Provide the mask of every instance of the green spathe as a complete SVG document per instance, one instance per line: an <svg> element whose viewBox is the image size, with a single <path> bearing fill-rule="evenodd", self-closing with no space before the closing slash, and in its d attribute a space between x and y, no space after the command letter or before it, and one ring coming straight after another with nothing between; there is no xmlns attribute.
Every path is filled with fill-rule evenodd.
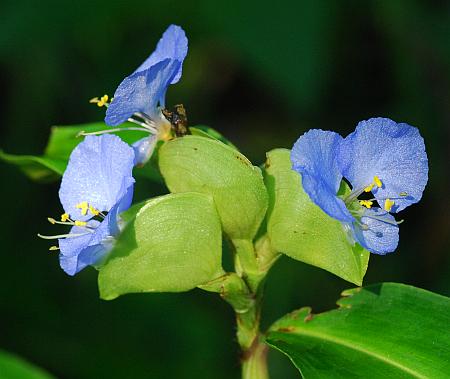
<svg viewBox="0 0 450 379"><path fill-rule="evenodd" d="M222 247L220 222L213 201L209 196L198 193L184 193L167 195L150 200L138 211L134 220L129 222L118 240L105 265L100 269L99 280L100 297L109 300L128 293L143 292L178 292L190 290L223 274L221 263L221 251Z"/></svg>
<svg viewBox="0 0 450 379"><path fill-rule="evenodd" d="M354 284L361 285L368 265L369 253L358 245L351 242L341 223L328 216L317 206L310 199L301 186L301 176L291 169L290 151L285 149L276 149L268 153L265 168L265 181L269 193L270 203L267 229L273 248L295 259L326 270Z"/></svg>
<svg viewBox="0 0 450 379"><path fill-rule="evenodd" d="M264 217L269 202L260 169L252 165L246 157L234 149L218 141L208 138L197 136L186 136L169 141L161 147L159 153L159 167L169 189L174 193L193 191L211 195L216 205L225 233L232 239L253 239Z"/></svg>
<svg viewBox="0 0 450 379"><path fill-rule="evenodd" d="M303 308L284 317L271 327L266 341L269 345L286 354L299 370L304 378L424 378L447 378L450 371L450 340L449 327L450 299L425 290L402 284L385 283L346 291L338 302L339 308L334 310L314 315L309 308Z"/></svg>

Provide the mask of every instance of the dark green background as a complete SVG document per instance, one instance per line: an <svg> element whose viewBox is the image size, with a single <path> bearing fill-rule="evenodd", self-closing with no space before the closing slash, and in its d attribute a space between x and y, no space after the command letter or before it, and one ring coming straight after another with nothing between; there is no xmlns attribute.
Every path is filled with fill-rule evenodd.
<svg viewBox="0 0 450 379"><path fill-rule="evenodd" d="M249 1L97 1L3 0L0 9L0 104L1 148L13 153L40 153L45 145L51 124L72 124L101 120L104 112L86 101L91 97L113 92L119 82L136 68L151 51L168 23L177 23L186 30L190 45L181 82L169 90L167 104L185 104L191 124L208 124L225 134L255 163L263 163L265 151L275 147L289 147L308 128L331 129L347 135L360 120L375 116L386 116L418 127L425 139L430 163L430 179L422 201L402 213L400 248L393 254L383 257L372 255L365 284L381 281L400 281L450 296L449 240L450 206L447 196L449 186L450 80L450 2L444 1L385 0L381 1L276 1L269 3ZM60 270L56 254L47 251L49 242L37 239L36 233L53 233L45 218L62 213L57 196L58 184L45 185L33 183L12 167L0 162L1 178L0 348L19 354L61 378L238 378L239 369L232 311L217 296L196 290L185 294L131 295L109 302L99 300L94 269L87 269L72 279ZM270 273L263 315L266 325L295 308L310 304L316 312L332 308L340 292L351 285L327 273L284 257ZM272 378L293 378L299 376L280 353L270 353ZM141 183L135 196L142 198L161 193L164 189Z"/></svg>

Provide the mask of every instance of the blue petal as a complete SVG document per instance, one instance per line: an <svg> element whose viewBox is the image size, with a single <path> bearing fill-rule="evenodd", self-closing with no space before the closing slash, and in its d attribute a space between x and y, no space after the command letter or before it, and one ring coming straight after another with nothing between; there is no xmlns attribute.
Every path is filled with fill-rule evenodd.
<svg viewBox="0 0 450 379"><path fill-rule="evenodd" d="M146 164L151 157L156 146L158 140L156 135L151 135L151 136L143 138L135 142L132 146L134 150L135 154L135 158L134 162L135 166L141 166Z"/></svg>
<svg viewBox="0 0 450 379"><path fill-rule="evenodd" d="M74 220L89 220L93 214L82 215L76 205L85 201L100 211L109 211L127 192L129 188L134 182L132 171L134 164L134 152L132 148L115 135L104 135L100 136L87 136L84 141L75 148L71 154L68 166L63 176L59 193L60 199L65 211Z"/></svg>
<svg viewBox="0 0 450 379"><path fill-rule="evenodd" d="M59 240L60 256L60 266L68 275L74 275L89 265L95 264L102 260L109 250L110 246L106 241L110 233L108 220L105 219L102 223L94 220L89 221L88 225L94 228L96 228L93 233L86 232L86 228L76 226L72 228L70 234L85 234L80 236L65 238Z"/></svg>
<svg viewBox="0 0 450 379"><path fill-rule="evenodd" d="M359 123L355 131L345 138L340 148L338 160L342 173L351 183L354 189L362 188L372 183L374 176L378 176L383 183L383 187L372 191L382 207L386 198L395 199L395 205L391 211L397 212L420 200L428 179L428 162L423 139L416 128L404 123L398 123L386 118L373 118ZM407 192L407 197L400 197L401 192Z"/></svg>
<svg viewBox="0 0 450 379"><path fill-rule="evenodd" d="M99 265L113 247L113 237L119 233L118 220L119 214L130 207L133 194L133 183L127 190L125 194L111 210L106 217L101 223L95 220L89 220L88 225L95 231L92 233L88 233L86 228L74 226L71 230L70 234L84 234L80 236L59 239L60 257L60 265L67 274L74 275L84 268L90 265Z"/></svg>
<svg viewBox="0 0 450 379"><path fill-rule="evenodd" d="M291 156L291 160L294 170L301 174L303 188L315 204L331 217L344 222L350 222L354 220L341 199L336 196L342 177L337 166L335 156L342 138L339 134L330 131L314 130L310 130L299 138L292 149Z"/></svg>
<svg viewBox="0 0 450 379"><path fill-rule="evenodd" d="M397 247L399 239L399 229L395 222L394 217L390 214L385 212L379 208L373 208L365 210L365 216L361 217L361 222L367 226L369 230L363 230L360 224L353 223L352 227L355 240L363 247L373 253L383 255L394 251ZM388 223L375 217L381 217L387 219Z"/></svg>
<svg viewBox="0 0 450 379"><path fill-rule="evenodd" d="M155 64L167 58L181 62L177 72L171 80L170 84L173 84L179 81L182 73L182 64L187 54L188 48L188 41L184 31L181 27L174 25L170 25L166 30L159 41L155 50L135 72L143 71L146 70Z"/></svg>
<svg viewBox="0 0 450 379"><path fill-rule="evenodd" d="M115 236L119 234L120 230L119 231L118 221L120 213L128 209L131 205L133 197L134 185L135 184L131 184L128 188L125 194L109 212L105 219L108 223L109 232L111 236Z"/></svg>
<svg viewBox="0 0 450 379"><path fill-rule="evenodd" d="M113 99L107 109L105 123L112 126L118 125L126 121L135 113L140 112L145 114L154 120L159 120L161 116L158 108L158 104L163 108L166 91L168 87L178 73L182 63L178 60L166 59L157 63L145 70L136 72L124 79L115 92Z"/></svg>

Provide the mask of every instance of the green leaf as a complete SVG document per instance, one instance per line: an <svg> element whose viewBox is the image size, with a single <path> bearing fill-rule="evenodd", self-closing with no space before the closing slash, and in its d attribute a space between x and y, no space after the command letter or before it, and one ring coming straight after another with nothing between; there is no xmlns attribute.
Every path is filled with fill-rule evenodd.
<svg viewBox="0 0 450 379"><path fill-rule="evenodd" d="M253 239L264 217L268 202L267 192L264 185L260 169L252 165L246 157L234 149L218 141L198 136L186 136L172 140L161 146L159 154L159 164L161 172L171 192L185 192L192 191L208 194L213 197L222 222L223 229L231 239Z"/></svg>
<svg viewBox="0 0 450 379"><path fill-rule="evenodd" d="M450 299L441 295L403 284L384 283L350 290L343 292L344 297L338 301L339 309L313 315L308 308L303 308L284 317L271 327L266 340L269 345L287 355L305 378L443 378L447 378L450 371L450 335L449 331Z"/></svg>
<svg viewBox="0 0 450 379"><path fill-rule="evenodd" d="M197 125L193 127L188 128L193 135L214 139L224 143L225 144L235 149L235 151L239 149L230 141L220 133L214 129L207 126L201 125Z"/></svg>
<svg viewBox="0 0 450 379"><path fill-rule="evenodd" d="M28 155L18 155L8 154L1 150L0 151L0 159L17 167L28 177L33 180L41 182L51 182L57 180L63 173L67 165L67 161L57 159L53 159L45 156L40 157Z"/></svg>
<svg viewBox="0 0 450 379"><path fill-rule="evenodd" d="M290 151L285 149L277 149L268 153L265 169L265 181L269 192L270 204L267 223L268 233L272 244L275 249L295 259L326 270L354 284L361 285L368 265L369 253L357 244L352 244L341 223L325 214L321 209L312 202L301 186L301 176L291 169Z"/></svg>
<svg viewBox="0 0 450 379"><path fill-rule="evenodd" d="M224 274L221 265L221 225L212 199L208 196L198 193L184 193L182 194L171 194L150 200L138 211L134 221L129 222L118 240L105 265L100 269L99 278L100 297L109 300L128 293L143 292L177 292L186 291Z"/></svg>
<svg viewBox="0 0 450 379"><path fill-rule="evenodd" d="M35 366L16 356L6 352L0 350L0 378L5 379L50 379L55 378L43 370Z"/></svg>
<svg viewBox="0 0 450 379"><path fill-rule="evenodd" d="M71 152L84 138L76 136L82 131L88 132L88 133L105 130L109 127L102 122L97 123L85 124L70 126L56 126L52 127L48 144L42 156L20 155L7 154L0 150L0 159L17 166L30 178L37 181L46 182L58 180L64 172L68 162ZM162 182L161 176L156 168L156 153L144 168L135 168L135 175L146 177L154 181ZM124 141L131 144L148 135L148 133L137 131L123 131L115 133ZM124 128L129 124L123 124Z"/></svg>

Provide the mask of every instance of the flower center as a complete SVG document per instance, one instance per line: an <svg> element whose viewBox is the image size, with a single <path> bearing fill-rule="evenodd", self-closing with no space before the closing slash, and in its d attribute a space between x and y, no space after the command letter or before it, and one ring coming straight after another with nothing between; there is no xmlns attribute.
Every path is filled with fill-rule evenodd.
<svg viewBox="0 0 450 379"><path fill-rule="evenodd" d="M364 217L388 223L394 225L400 224L403 220L397 222L392 219L389 214L395 204L395 200L408 196L406 192L401 192L397 198L387 198L381 199L371 198L359 199L360 196L371 192L375 189L382 188L383 184L382 180L377 176L374 176L372 182L364 187L360 188L354 189L346 196L344 196L344 201L349 211L363 230L369 230L369 226L360 220ZM376 206L375 211L367 212L366 209L370 209L374 206L375 202L380 203L380 200L383 204L381 209Z"/></svg>

